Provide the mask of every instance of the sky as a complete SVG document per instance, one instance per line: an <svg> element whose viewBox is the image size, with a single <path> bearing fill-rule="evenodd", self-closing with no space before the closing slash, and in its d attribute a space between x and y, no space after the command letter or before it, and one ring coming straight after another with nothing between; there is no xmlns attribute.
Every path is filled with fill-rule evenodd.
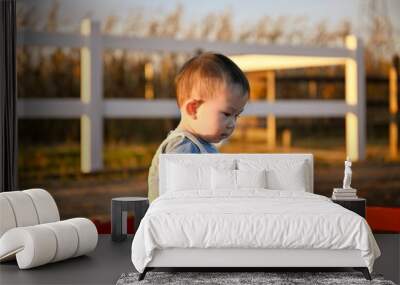
<svg viewBox="0 0 400 285"><path fill-rule="evenodd" d="M367 18L365 14L367 0L303 0L299 1L291 0L246 0L203 0L199 1L189 0L69 0L58 0L61 12L60 17L63 22L73 23L77 26L81 19L90 13L92 18L103 22L108 16L113 15L123 19L136 10L142 11L147 19L157 18L172 11L180 4L184 11L184 21L187 25L194 21L199 21L204 16L213 12L218 13L228 10L233 15L234 27L238 28L243 25L250 24L266 15L275 18L280 16L297 17L307 17L310 24L317 23L325 19L328 26L333 27L343 20L347 20L352 23L353 33L358 34L365 25ZM400 0L372 0L381 3L386 2L387 14L391 21L395 39L400 41ZM54 0L17 0L17 6L29 5L34 6L36 12L43 16L47 14Z"/></svg>

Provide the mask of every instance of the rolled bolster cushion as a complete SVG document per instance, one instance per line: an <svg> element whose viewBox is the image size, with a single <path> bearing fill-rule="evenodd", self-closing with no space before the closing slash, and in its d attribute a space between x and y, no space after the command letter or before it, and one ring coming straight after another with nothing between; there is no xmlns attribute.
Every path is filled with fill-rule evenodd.
<svg viewBox="0 0 400 285"><path fill-rule="evenodd" d="M75 229L71 228L71 225L65 221L55 222L51 223L43 224L43 226L49 228L54 234L56 238L57 246L55 254L51 262L56 262L62 260L67 259L74 256L78 248L78 241L79 239L78 234Z"/></svg>
<svg viewBox="0 0 400 285"><path fill-rule="evenodd" d="M60 220L58 209L54 199L50 194L50 193L43 189L37 188L33 188L35 189L30 189L22 191L24 193L30 196L35 206L36 212L39 220L38 223L39 224L55 222Z"/></svg>
<svg viewBox="0 0 400 285"><path fill-rule="evenodd" d="M78 234L78 246L77 250L74 255L74 257L82 255L92 251L96 248L98 240L98 233L96 227L93 222L88 219L84 218L72 218L63 222L67 222L74 226Z"/></svg>
<svg viewBox="0 0 400 285"><path fill-rule="evenodd" d="M8 231L0 238L0 261L7 260L16 256L17 262L20 269L26 269L36 267L47 263L54 262L85 254L95 249L98 239L98 234L95 226L90 220L83 218L75 218L73 219L32 226L15 228Z"/></svg>
<svg viewBox="0 0 400 285"><path fill-rule="evenodd" d="M36 226L20 227L11 229L2 236L0 240L0 260L5 259L9 260L16 255L17 262L20 269L26 269L42 265L51 262L56 252L57 246L56 238L52 230L42 225L34 225Z"/></svg>
<svg viewBox="0 0 400 285"><path fill-rule="evenodd" d="M2 197L6 198L11 206L16 224L17 227L33 226L39 223L38 218L34 204L32 200L29 195L21 191L12 191L0 193Z"/></svg>
<svg viewBox="0 0 400 285"><path fill-rule="evenodd" d="M17 227L15 217L10 203L7 198L6 198L1 195L0 196L0 237L6 232L10 229Z"/></svg>

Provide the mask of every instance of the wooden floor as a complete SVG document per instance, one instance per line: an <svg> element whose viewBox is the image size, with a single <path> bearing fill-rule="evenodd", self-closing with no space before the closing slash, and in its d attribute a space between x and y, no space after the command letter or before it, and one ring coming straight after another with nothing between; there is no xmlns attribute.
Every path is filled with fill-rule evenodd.
<svg viewBox="0 0 400 285"><path fill-rule="evenodd" d="M131 248L132 236L123 242L112 242L109 235L100 235L98 245L95 251L86 256L83 256L27 270L19 270L15 261L0 264L0 285L17 284L115 284L122 273L135 271L130 258ZM393 281L398 284L400 281L399 270L400 272L400 234L376 234L375 237L382 252L382 256L375 262L374 272L383 274L385 278Z"/></svg>

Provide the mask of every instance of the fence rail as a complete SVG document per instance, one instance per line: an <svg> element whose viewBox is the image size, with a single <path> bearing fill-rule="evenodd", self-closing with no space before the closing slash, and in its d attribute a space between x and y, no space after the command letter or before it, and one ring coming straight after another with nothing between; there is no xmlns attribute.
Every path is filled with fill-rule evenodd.
<svg viewBox="0 0 400 285"><path fill-rule="evenodd" d="M366 130L365 117L365 81L363 55L363 48L361 42L353 36L349 36L346 42L346 48L328 48L314 47L269 45L200 41L190 40L178 40L167 38L144 38L109 35L102 35L100 31L100 24L89 19L84 19L81 25L81 34L68 34L26 31L18 31L17 42L19 46L45 46L79 48L81 52L81 99L19 99L17 107L19 118L81 118L81 168L83 172L91 172L103 169L103 118L179 118L180 114L174 99L103 99L103 64L102 57L104 49L123 49L147 52L167 52L192 54L199 50L219 52L229 55L237 55L254 54L261 55L294 56L309 58L317 58L338 60L345 65L345 100L275 100L275 94L268 94L269 101L252 101L247 104L242 115L267 117L271 120L275 117L309 117L313 118L322 117L346 117L346 153L354 160L365 159ZM271 87L271 92L275 93L275 88Z"/></svg>

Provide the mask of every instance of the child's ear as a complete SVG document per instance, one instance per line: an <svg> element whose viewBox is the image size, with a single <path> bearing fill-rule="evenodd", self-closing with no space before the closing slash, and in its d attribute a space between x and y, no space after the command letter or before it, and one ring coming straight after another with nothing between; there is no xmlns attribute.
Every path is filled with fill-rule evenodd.
<svg viewBox="0 0 400 285"><path fill-rule="evenodd" d="M203 102L202 100L192 99L190 99L186 105L186 110L187 114L193 118L194 119L196 119L197 112L198 108Z"/></svg>

